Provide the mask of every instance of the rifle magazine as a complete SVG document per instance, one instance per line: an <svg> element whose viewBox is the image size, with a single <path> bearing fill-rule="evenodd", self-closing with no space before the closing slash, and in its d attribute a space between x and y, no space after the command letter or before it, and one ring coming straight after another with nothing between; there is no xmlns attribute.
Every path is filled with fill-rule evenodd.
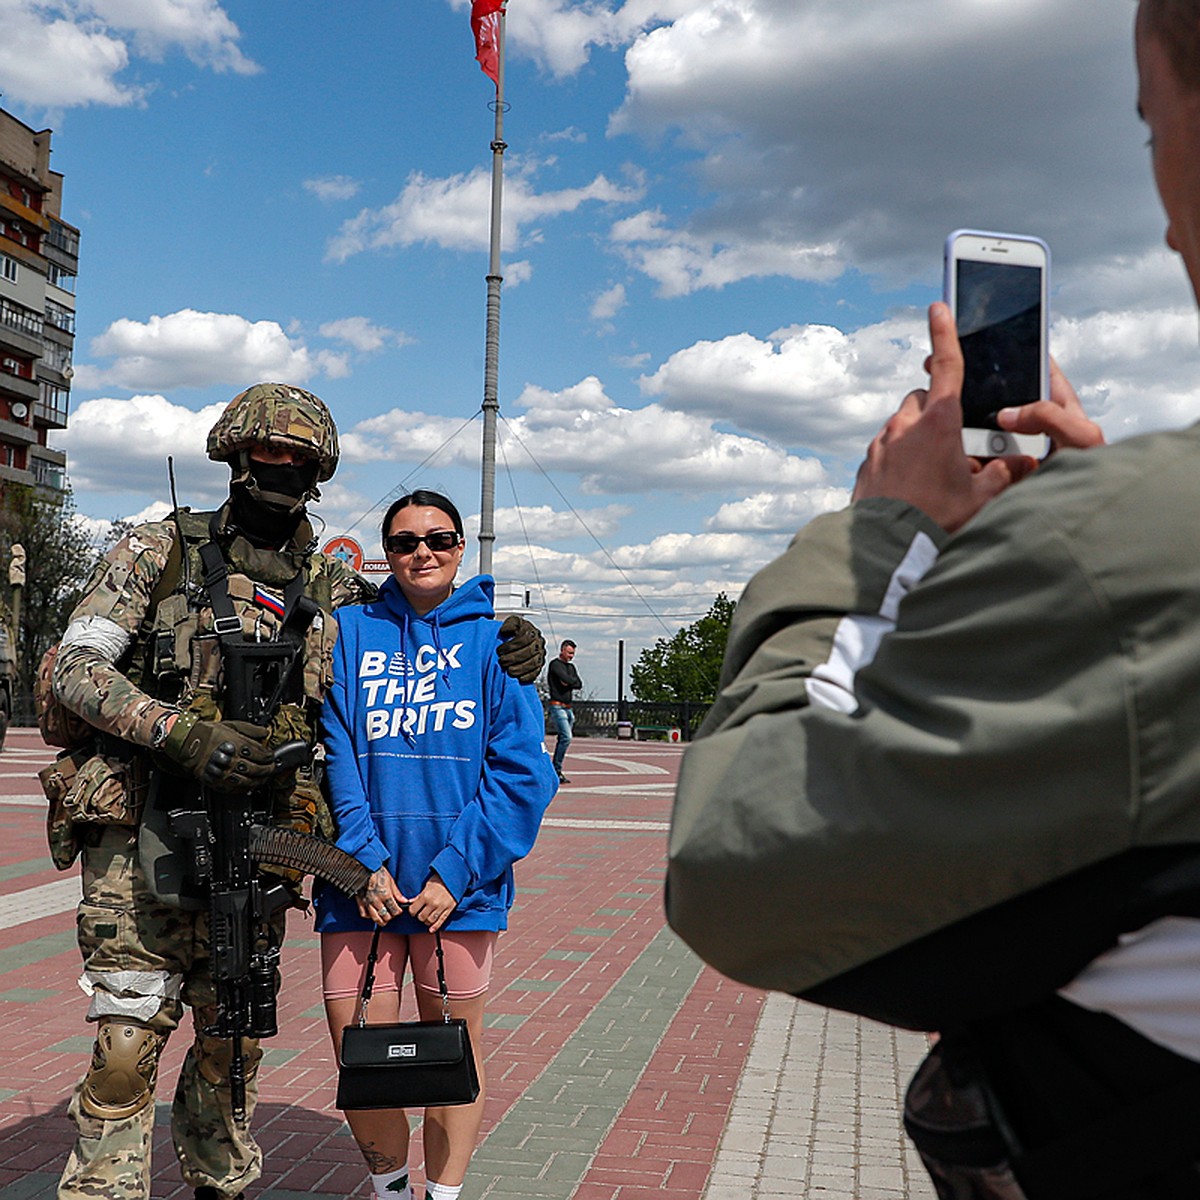
<svg viewBox="0 0 1200 1200"><path fill-rule="evenodd" d="M285 827L254 825L250 831L250 850L252 858L259 863L309 873L332 884L352 897L365 887L372 872L353 857L332 844Z"/></svg>

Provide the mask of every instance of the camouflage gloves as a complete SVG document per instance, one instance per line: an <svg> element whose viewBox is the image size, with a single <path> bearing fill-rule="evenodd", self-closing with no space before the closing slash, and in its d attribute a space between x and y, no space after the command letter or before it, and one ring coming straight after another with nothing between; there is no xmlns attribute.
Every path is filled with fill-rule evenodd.
<svg viewBox="0 0 1200 1200"><path fill-rule="evenodd" d="M247 791L264 785L278 770L274 755L264 744L269 731L263 727L242 721L210 721L201 719L194 713L184 712L176 718L170 731L158 749L180 768L206 785L219 790L231 792Z"/></svg>
<svg viewBox="0 0 1200 1200"><path fill-rule="evenodd" d="M523 618L514 614L506 618L498 631L502 641L497 653L501 666L505 672L523 684L533 683L537 678L546 658L545 642L538 628Z"/></svg>

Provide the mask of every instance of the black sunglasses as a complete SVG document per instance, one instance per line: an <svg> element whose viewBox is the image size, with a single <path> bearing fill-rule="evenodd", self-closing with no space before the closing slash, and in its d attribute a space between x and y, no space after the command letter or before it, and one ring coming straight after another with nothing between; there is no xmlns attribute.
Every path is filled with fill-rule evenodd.
<svg viewBox="0 0 1200 1200"><path fill-rule="evenodd" d="M431 552L444 552L456 548L462 541L462 535L452 529L445 531L438 531L422 536L407 532L387 536L383 540L384 549L389 553L408 555L414 553L420 543L424 542Z"/></svg>

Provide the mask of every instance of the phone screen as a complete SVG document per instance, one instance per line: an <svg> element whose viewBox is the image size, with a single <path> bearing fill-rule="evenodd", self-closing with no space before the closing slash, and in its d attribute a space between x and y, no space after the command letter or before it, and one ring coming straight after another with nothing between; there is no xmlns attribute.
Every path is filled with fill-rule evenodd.
<svg viewBox="0 0 1200 1200"><path fill-rule="evenodd" d="M965 426L996 429L994 415L1000 408L1030 403L1041 398L1042 271L1039 267L958 259L956 266L956 317L965 366L962 400Z"/></svg>

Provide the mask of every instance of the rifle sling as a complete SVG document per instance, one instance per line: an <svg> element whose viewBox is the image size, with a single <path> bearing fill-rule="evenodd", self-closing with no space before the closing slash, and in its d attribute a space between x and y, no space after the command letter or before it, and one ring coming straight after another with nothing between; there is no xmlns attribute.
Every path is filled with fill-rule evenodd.
<svg viewBox="0 0 1200 1200"><path fill-rule="evenodd" d="M233 647L244 643L241 618L237 615L228 591L228 566L218 545L212 540L199 547L198 551L203 568L203 581L214 616L214 627L223 651L233 653ZM269 715L274 713L282 699L300 656L308 628L319 611L319 607L304 596L305 573L302 569L283 587L284 613L280 630L280 642L291 642L290 662L280 677L274 692L267 700L265 710Z"/></svg>

